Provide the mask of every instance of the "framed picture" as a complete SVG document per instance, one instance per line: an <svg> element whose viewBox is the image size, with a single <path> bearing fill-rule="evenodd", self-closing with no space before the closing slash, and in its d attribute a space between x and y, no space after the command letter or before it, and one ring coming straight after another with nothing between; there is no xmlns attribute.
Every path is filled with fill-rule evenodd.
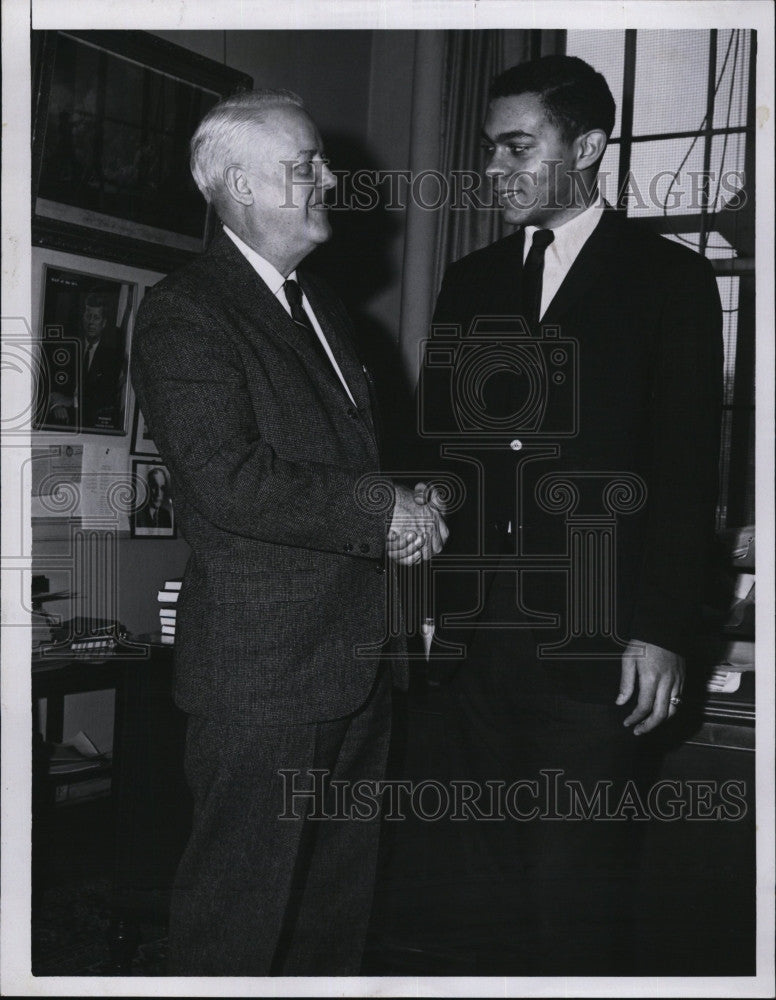
<svg viewBox="0 0 776 1000"><path fill-rule="evenodd" d="M189 174L188 142L200 119L222 96L252 87L252 78L145 32L133 31L34 32L33 123L33 240L35 244L167 272L206 248L213 219Z"/></svg>
<svg viewBox="0 0 776 1000"><path fill-rule="evenodd" d="M152 438L149 427L140 409L138 402L136 400L134 411L131 452L136 455L147 456L154 456L158 457L158 451Z"/></svg>
<svg viewBox="0 0 776 1000"><path fill-rule="evenodd" d="M140 460L132 460L132 481L136 496L136 503L130 515L131 536L135 538L176 538L176 525L169 473L166 467L160 462Z"/></svg>
<svg viewBox="0 0 776 1000"><path fill-rule="evenodd" d="M82 270L43 262L40 279L41 297L38 326L38 361L34 429L62 432L122 435L127 433L126 420L129 388L128 369L132 323L140 294L138 283L106 274L98 265L92 270Z"/></svg>

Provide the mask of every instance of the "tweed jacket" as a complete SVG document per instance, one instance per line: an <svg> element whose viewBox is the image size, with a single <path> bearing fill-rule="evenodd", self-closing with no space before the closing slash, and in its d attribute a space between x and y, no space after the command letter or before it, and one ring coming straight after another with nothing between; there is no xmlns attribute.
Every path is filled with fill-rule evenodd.
<svg viewBox="0 0 776 1000"><path fill-rule="evenodd" d="M184 710L198 715L306 722L337 718L356 710L366 699L374 682L386 633L388 592L392 571L385 563L386 504L365 488L361 478L380 471L367 376L350 343L350 323L341 304L322 283L302 269L297 274L357 404L353 406L332 368L322 366L318 352L230 240L222 233L203 256L149 290L138 312L131 370L137 397L171 477L178 524L191 549L178 606L176 637L176 700ZM392 661L396 683L406 684L406 665L399 650Z"/></svg>

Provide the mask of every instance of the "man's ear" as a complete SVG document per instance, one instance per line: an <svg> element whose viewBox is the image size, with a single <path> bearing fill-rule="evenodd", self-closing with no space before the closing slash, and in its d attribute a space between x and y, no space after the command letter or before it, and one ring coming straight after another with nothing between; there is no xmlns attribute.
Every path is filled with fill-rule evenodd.
<svg viewBox="0 0 776 1000"><path fill-rule="evenodd" d="M576 140L577 146L576 169L582 170L596 163L603 154L607 144L607 137L605 131L595 129L583 134Z"/></svg>
<svg viewBox="0 0 776 1000"><path fill-rule="evenodd" d="M231 198L243 205L251 205L254 199L249 179L244 167L238 164L231 164L225 168L223 175L224 189Z"/></svg>

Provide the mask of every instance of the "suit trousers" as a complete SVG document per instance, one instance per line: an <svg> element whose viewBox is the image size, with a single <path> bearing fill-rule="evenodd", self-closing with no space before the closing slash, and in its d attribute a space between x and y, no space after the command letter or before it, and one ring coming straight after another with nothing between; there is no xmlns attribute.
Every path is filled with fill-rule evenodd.
<svg viewBox="0 0 776 1000"><path fill-rule="evenodd" d="M195 800L192 833L179 866L172 897L170 927L170 973L180 975L355 975L359 970L373 897L380 820L309 818L338 815L331 780L350 782L384 777L390 733L391 709L390 672L382 666L368 699L356 712L337 720L306 724L277 723L267 726L244 720L189 719L185 755L186 776ZM322 798L289 792L309 791L323 788Z"/></svg>
<svg viewBox="0 0 776 1000"><path fill-rule="evenodd" d="M492 586L468 659L449 686L452 745L461 747L461 759L453 765L464 775L472 775L482 783L493 780L517 791L507 793L503 821L468 824L472 856L488 858L500 891L505 890L512 917L508 940L494 940L490 974L559 975L626 975L632 968L633 899L637 878L638 829L625 808L619 818L607 818L613 806L615 811L631 780L639 783L639 739L622 723L630 708L576 701L567 696L551 664L537 658L535 638L529 630L487 627L487 621L506 621L515 602L514 588L501 581ZM586 819L580 793L594 802L597 789L606 795L602 816Z"/></svg>

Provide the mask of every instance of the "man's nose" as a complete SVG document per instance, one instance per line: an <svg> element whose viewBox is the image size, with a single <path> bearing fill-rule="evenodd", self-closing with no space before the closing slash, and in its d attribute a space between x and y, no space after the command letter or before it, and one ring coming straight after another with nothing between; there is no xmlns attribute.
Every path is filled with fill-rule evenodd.
<svg viewBox="0 0 776 1000"><path fill-rule="evenodd" d="M484 172L486 177L493 179L503 176L508 172L498 152L494 150L487 158Z"/></svg>
<svg viewBox="0 0 776 1000"><path fill-rule="evenodd" d="M336 178L333 173L328 164L328 161L321 161L318 177L318 183L321 188L325 190L330 189L336 185Z"/></svg>

